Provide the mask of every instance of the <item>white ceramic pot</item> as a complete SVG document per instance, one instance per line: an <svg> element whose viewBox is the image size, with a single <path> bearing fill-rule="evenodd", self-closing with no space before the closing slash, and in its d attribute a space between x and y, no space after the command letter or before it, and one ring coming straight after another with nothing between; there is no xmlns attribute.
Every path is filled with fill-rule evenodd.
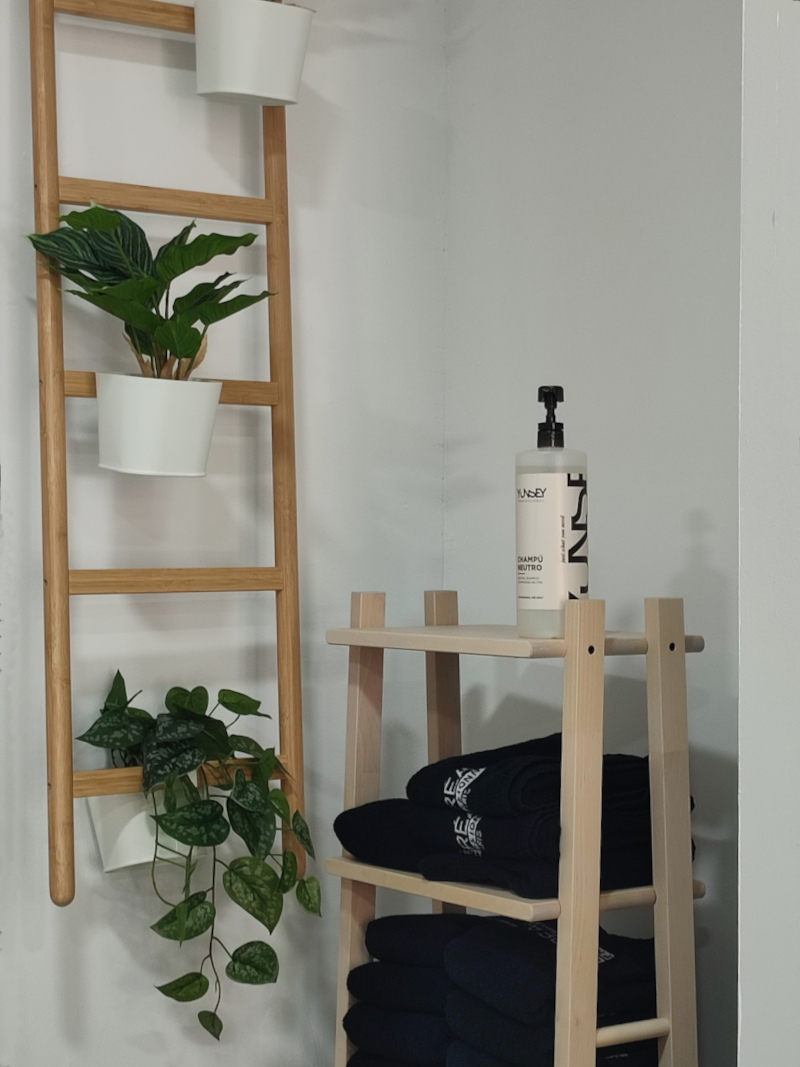
<svg viewBox="0 0 800 1067"><path fill-rule="evenodd" d="M221 390L221 382L190 379L186 381L147 378L134 375L96 374L98 407L99 467L122 472L145 475L201 477L205 474L216 412Z"/></svg>
<svg viewBox="0 0 800 1067"><path fill-rule="evenodd" d="M155 823L151 817L154 813L152 797L146 797L140 792L131 794L91 797L87 800L104 872L108 872L152 863L155 845ZM188 846L179 843L167 835L159 833L159 843L184 854L188 854ZM172 853L164 852L165 856L171 857Z"/></svg>
<svg viewBox="0 0 800 1067"><path fill-rule="evenodd" d="M264 106L296 104L313 11L308 9L271 0L195 0L195 22L197 93L221 101L257 103Z"/></svg>

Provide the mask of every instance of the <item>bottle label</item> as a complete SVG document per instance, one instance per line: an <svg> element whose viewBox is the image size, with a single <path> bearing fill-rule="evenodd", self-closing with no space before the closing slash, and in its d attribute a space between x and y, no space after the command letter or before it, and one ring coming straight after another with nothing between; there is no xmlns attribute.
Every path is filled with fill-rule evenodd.
<svg viewBox="0 0 800 1067"><path fill-rule="evenodd" d="M588 503L586 474L560 471L541 473L521 473L517 474L516 535L517 561L517 607L523 610L561 610L569 599L588 597Z"/></svg>

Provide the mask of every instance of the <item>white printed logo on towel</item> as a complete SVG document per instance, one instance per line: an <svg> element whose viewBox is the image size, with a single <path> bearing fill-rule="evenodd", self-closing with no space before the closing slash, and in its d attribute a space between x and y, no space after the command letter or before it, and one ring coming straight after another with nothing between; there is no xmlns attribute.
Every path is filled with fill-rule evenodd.
<svg viewBox="0 0 800 1067"><path fill-rule="evenodd" d="M464 853L478 856L482 855L484 849L483 845L482 834L478 827L481 821L481 816L471 815L467 817L459 816L454 819L453 824L457 844Z"/></svg>
<svg viewBox="0 0 800 1067"><path fill-rule="evenodd" d="M446 805L459 808L464 811L470 811L468 799L472 784L483 772L485 768L460 768L456 770L456 776L447 778L444 787L444 801Z"/></svg>

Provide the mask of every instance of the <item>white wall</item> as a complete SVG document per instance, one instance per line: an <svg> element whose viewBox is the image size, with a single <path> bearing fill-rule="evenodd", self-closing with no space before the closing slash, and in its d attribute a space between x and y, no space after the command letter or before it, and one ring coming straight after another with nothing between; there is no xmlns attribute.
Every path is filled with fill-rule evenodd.
<svg viewBox="0 0 800 1067"><path fill-rule="evenodd" d="M800 84L797 60L800 50L800 8L789 0L745 3L743 121L741 402L740 755L740 946L741 1067L769 1062L777 1067L795 1067L800 1028L797 1010L799 933L795 887L800 879L800 836L797 813L797 753L800 740L797 711L796 636L798 629L797 590L800 574L797 551L800 516L798 500L798 398L800 394L798 283L800 276L800 216L798 194L800 175Z"/></svg>
<svg viewBox="0 0 800 1067"><path fill-rule="evenodd" d="M590 594L605 598L611 628L641 628L644 596L684 596L688 629L706 635L707 651L689 662L696 876L708 882L709 896L697 909L702 1065L728 1067L736 1061L737 372L740 14L727 2L640 3L507 0L501 5L461 0L448 6L448 97L451 128L447 227L446 584L462 591L462 621L514 621L514 452L535 446L538 384L563 384L566 445L588 451L590 495ZM464 661L470 742L482 745L520 738L529 728L555 729L563 675L558 667ZM641 748L645 738L643 664L630 659L609 664L607 746Z"/></svg>
<svg viewBox="0 0 800 1067"><path fill-rule="evenodd" d="M336 850L330 823L340 809L347 654L324 645L324 628L348 621L350 589L385 587L394 619L415 618L422 589L441 584L443 355L443 22L441 5L332 0L315 17L301 105L288 113L294 308L308 814L320 857ZM24 3L2 4L2 140L0 283L4 348L0 366L0 461L2 465L2 699L7 743L2 789L0 1062L17 1067L132 1064L219 1063L220 1048L198 1027L194 1006L169 1002L152 988L198 963L188 945L179 963L174 948L146 929L164 910L151 897L148 871L102 876L85 810L77 804L77 900L64 911L52 907L47 894L37 388L33 253L22 236L33 228L27 16ZM193 94L193 45L185 40L60 19L58 40L62 171L73 175L256 195L260 182L258 110L206 104ZM270 518L269 482L258 475L268 443L268 414L225 410L220 414L207 479L183 482L139 479L97 471L93 404L71 400L69 438L73 566L269 564L272 540L255 532ZM170 683L229 685L275 701L270 596L88 598L73 605L75 726L86 727L117 665L153 708ZM289 907L274 940L283 964L280 982L271 989L229 988L221 1009L226 1054L283 1067L329 1067L332 1057L338 882L325 878L322 923ZM126 370L130 361L115 327L67 301L67 366ZM260 309L215 331L208 373L233 377L267 377ZM404 724L406 687L423 703L422 685L394 667L387 709L388 760L422 761L420 736ZM259 284L262 260L254 246L234 264ZM149 232L160 242L183 223L149 218ZM232 944L259 935L248 920L233 925ZM76 756L85 767L97 754L86 750Z"/></svg>

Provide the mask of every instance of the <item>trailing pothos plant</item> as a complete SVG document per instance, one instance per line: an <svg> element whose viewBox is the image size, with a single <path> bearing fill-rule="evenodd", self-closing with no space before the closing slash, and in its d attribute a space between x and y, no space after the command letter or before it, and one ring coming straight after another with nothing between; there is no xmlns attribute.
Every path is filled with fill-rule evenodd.
<svg viewBox="0 0 800 1067"><path fill-rule="evenodd" d="M219 1012L222 994L219 954L226 956L225 974L233 981L253 986L277 981L279 963L275 950L263 940L251 940L230 951L221 939L217 928L220 881L226 896L273 933L282 914L284 897L293 890L303 909L319 916L321 903L320 884L314 876L299 878L295 852L273 850L278 827L290 832L312 859L315 853L307 824L300 811L292 811L283 790L270 787L276 772L287 775L272 748L263 748L253 737L231 731L241 716L271 717L260 712L260 701L228 689L219 690L216 706L210 709L207 689L172 687L165 696L166 711L155 716L131 704L123 677L117 672L98 719L78 739L109 751L114 767L142 766L144 794L152 798L155 842L151 873L154 892L168 909L150 928L160 936L182 945L206 934L205 951L198 968L157 987L164 995L182 1003L199 1000L211 990L216 999L212 1010L199 1011L199 1024L218 1040L223 1027ZM160 862L180 869L182 886L177 900L168 899L158 879ZM233 832L244 847L244 854L232 857L217 851ZM228 726L214 713L221 708L235 716ZM209 763L198 787L189 775ZM210 863L198 863L197 849L210 850Z"/></svg>
<svg viewBox="0 0 800 1067"><path fill-rule="evenodd" d="M94 204L89 208L59 217L64 226L45 234L28 235L36 250L47 257L48 266L79 287L68 291L125 322L124 334L144 376L185 380L205 357L208 327L274 294L264 291L255 295L230 295L245 279L229 281L233 274L224 272L212 282L201 282L185 294L172 297L173 282L193 268L205 265L218 255L228 255L256 240L254 232L239 237L204 233L189 240L196 223L191 222L153 254L144 230L126 214Z"/></svg>

